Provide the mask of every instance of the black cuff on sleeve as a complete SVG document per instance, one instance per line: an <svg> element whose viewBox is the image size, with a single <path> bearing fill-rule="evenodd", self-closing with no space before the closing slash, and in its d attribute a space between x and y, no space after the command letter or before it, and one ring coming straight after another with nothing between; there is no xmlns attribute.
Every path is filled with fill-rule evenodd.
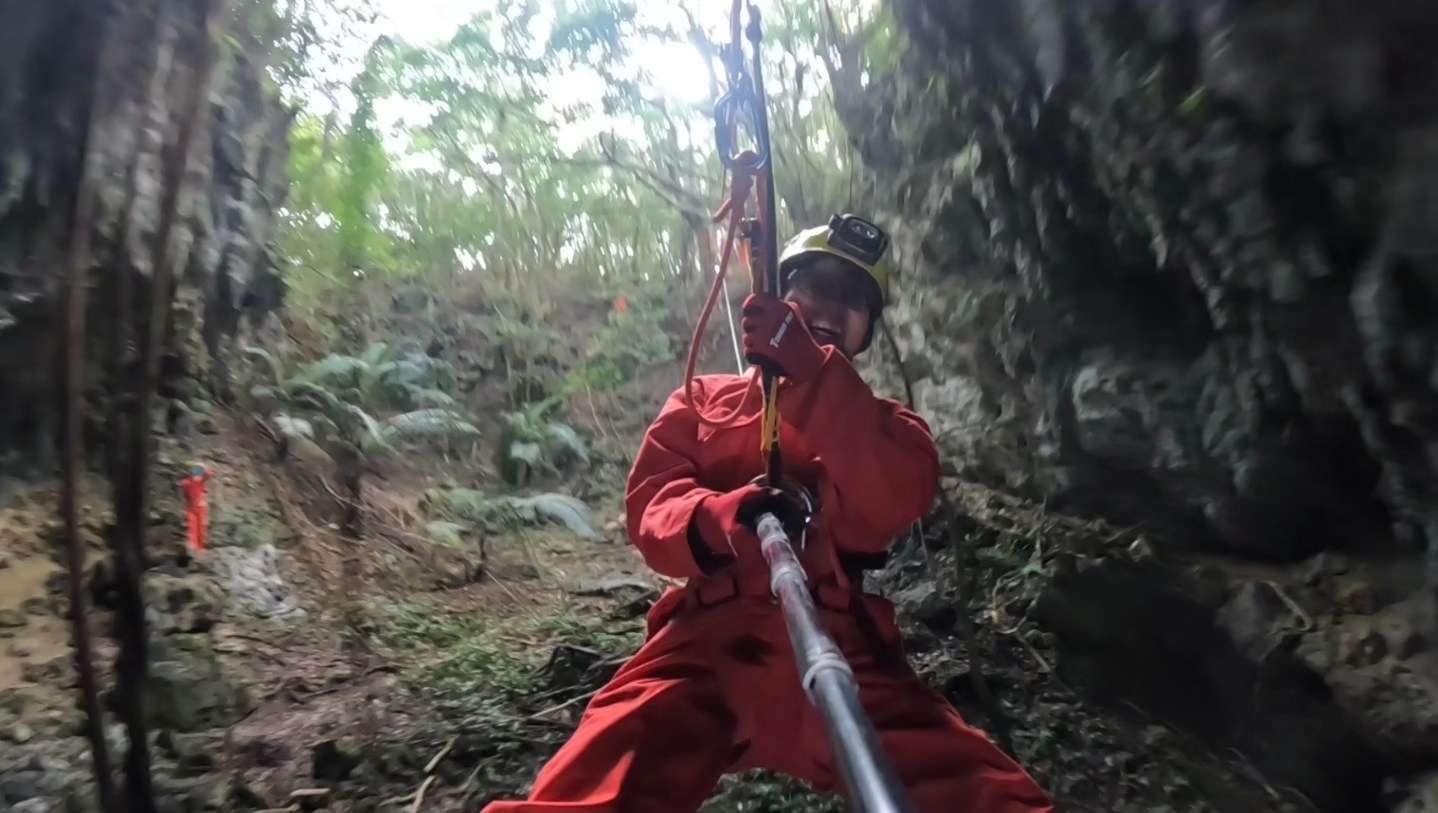
<svg viewBox="0 0 1438 813"><path fill-rule="evenodd" d="M734 557L715 553L704 540L698 530L696 523L690 522L687 531L687 538L694 560L704 574L711 574L723 569L734 562Z"/></svg>

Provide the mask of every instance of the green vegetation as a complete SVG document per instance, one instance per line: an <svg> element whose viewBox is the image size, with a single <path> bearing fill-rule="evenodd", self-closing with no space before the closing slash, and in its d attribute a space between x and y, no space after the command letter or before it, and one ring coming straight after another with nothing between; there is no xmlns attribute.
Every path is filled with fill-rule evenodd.
<svg viewBox="0 0 1438 813"><path fill-rule="evenodd" d="M510 793L533 772L531 766L564 740L570 726L542 722L524 701L538 695L541 712L585 695L594 688L583 684L566 688L549 685L547 680L562 668L558 662L567 651L593 652L605 656L624 656L637 649L642 639L638 623L617 633L596 622L594 617L572 613L498 621L481 616L437 613L430 607L413 603L390 606L380 636L384 645L413 665L402 674L402 693L435 709L445 730L481 732L511 772L493 771L487 784ZM837 813L845 808L837 797L817 795L801 783L769 772L758 771L723 779L704 811L784 811L788 813ZM516 647L515 641L529 641L530 645Z"/></svg>
<svg viewBox="0 0 1438 813"><path fill-rule="evenodd" d="M541 719L538 713L591 693L600 674L591 667L601 659L611 659L610 668L638 648L642 638L638 622L619 633L598 624L594 618L567 613L538 618L529 616L500 620L478 614L460 615L439 612L424 604L405 603L386 607L379 637L382 646L410 666L401 676L404 695L434 710L435 724L458 731L482 731L490 740L544 748L556 747L569 727ZM591 663L577 666L563 662L568 652L580 652L592 658Z"/></svg>
<svg viewBox="0 0 1438 813"><path fill-rule="evenodd" d="M567 466L574 463L588 464L589 456L587 446L577 432L566 424L551 421L546 418L547 413L559 404L560 398L551 397L520 412L506 415L506 428L497 451L500 472L505 482L513 486L525 486L537 470L557 475Z"/></svg>
<svg viewBox="0 0 1438 813"><path fill-rule="evenodd" d="M842 813L846 808L841 798L835 795L819 795L802 783L776 773L756 770L722 780L715 794L701 809L700 813L822 813Z"/></svg>
<svg viewBox="0 0 1438 813"><path fill-rule="evenodd" d="M526 652L505 642L505 627L479 615L436 614L433 609L410 604L388 607L388 623L381 628L381 642L406 656L411 663L416 656L426 660L404 674L404 689L411 697L425 701L445 723L460 728L477 726L518 734L514 704L535 690L534 672L543 662L525 659Z"/></svg>
<svg viewBox="0 0 1438 813"><path fill-rule="evenodd" d="M269 381L252 387L250 394L257 399L278 399L308 396L323 404L336 398L347 404L375 412L388 410L454 406L457 402L446 390L452 383L452 367L447 363L427 356L410 342L390 344L381 342L370 347L357 357L333 353L304 367L294 376L286 376L282 365L273 354L259 348L246 348L246 355L260 363Z"/></svg>
<svg viewBox="0 0 1438 813"><path fill-rule="evenodd" d="M709 214L722 196L709 112L723 74L715 55L727 32L725 15L710 7L604 0L559 4L527 0L480 11L444 42L422 46L382 37L370 43L347 86L319 83L311 69L277 69L277 82L288 91L334 99L334 110L298 115L289 156L293 189L284 209L278 253L288 262L289 304L333 344L363 344L385 339L397 289L419 283L449 315L426 315L483 333L510 379L515 411L582 384L609 387L678 357L695 300L717 261ZM765 45L784 225L825 221L831 212L864 207L868 186L841 124L835 88L868 84L875 68L894 64L898 48L889 16L855 0L819 5L782 0L766 17ZM265 21L266 36L291 63L313 58L315 24L286 5L287 13ZM570 306L604 309L621 294L629 309L572 331ZM673 74L677 57L700 88L706 63L711 72L706 98L675 96ZM352 28L370 15L362 1L341 15Z"/></svg>
<svg viewBox="0 0 1438 813"><path fill-rule="evenodd" d="M423 503L427 510L443 519L454 521L463 529L470 523L481 526L492 532L512 531L548 522L560 523L582 538L594 538L597 534L597 521L588 507L581 501L565 495L549 493L530 497L491 494L469 489L431 489L424 494Z"/></svg>
<svg viewBox="0 0 1438 813"><path fill-rule="evenodd" d="M727 37L727 8L633 0L523 1L482 6L444 38L421 44L385 36L378 0L345 0L337 5L251 0L240 7L253 39L272 55L271 78L297 109L288 152L290 184L272 251L285 269L288 313L305 345L262 343L248 350L255 371L250 404L281 440L281 455L301 441L317 444L342 472L350 530L358 530L362 480L407 444L432 443L456 469L449 479L466 484L496 474L506 488L558 490L616 456L596 451L596 392L627 398L626 386L681 360L698 303L719 260L711 214L723 195L710 113L725 74L718 56ZM870 186L842 122L858 91L895 64L900 47L889 15L860 0L815 4L782 0L765 16L765 54L782 227L825 221L832 212L866 209ZM522 527L555 515L541 506L492 500L480 517L442 513L424 533L451 546L478 527ZM331 57L336 49L354 55L348 65ZM492 398L502 377L503 405ZM688 71L689 91L674 83Z"/></svg>
<svg viewBox="0 0 1438 813"><path fill-rule="evenodd" d="M291 376L276 354L254 346L244 351L252 361L258 383L250 387L250 408L265 419L277 438L279 459L287 459L293 445L314 443L330 464L320 475L337 474L343 489L343 530L351 539L360 537L364 476L382 456L397 457L401 444L422 442L442 443L447 452L479 436L481 431L450 405L458 404L441 386L447 382L448 365L430 358L409 345L378 343L356 356L333 353L306 365Z"/></svg>
<svg viewBox="0 0 1438 813"><path fill-rule="evenodd" d="M403 346L377 343L357 358L334 353L307 365L293 376L287 376L278 358L261 348L246 348L247 355L257 363L263 383L252 386L249 393L256 411L269 415L276 429L287 440L303 438L345 447L363 457L395 449L395 442L433 438L449 441L479 435L479 430L450 407L457 401L440 387L449 366ZM379 418L373 415L397 409L408 411Z"/></svg>

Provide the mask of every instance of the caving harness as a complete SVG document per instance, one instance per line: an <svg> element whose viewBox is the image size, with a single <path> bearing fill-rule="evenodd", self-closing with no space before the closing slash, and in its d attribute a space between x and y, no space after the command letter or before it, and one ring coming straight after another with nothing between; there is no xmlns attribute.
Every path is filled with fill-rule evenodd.
<svg viewBox="0 0 1438 813"><path fill-rule="evenodd" d="M742 240L741 262L750 270L753 293L782 294L772 154L760 55L761 27L759 11L750 5L747 31L742 24L743 0L733 0L730 42L723 53L729 89L715 102L714 115L717 150L729 180L727 197L714 216L715 223L728 222L718 272L697 323L686 363L685 395L699 421L713 427L736 427L754 420L740 417L749 393L729 415L712 419L696 407L692 388L702 336L719 297L725 290L730 261ZM768 512L757 520L757 532L770 573L770 588L780 602L804 690L821 715L852 807L860 813L912 813L913 807L861 704L853 671L835 642L820 624L806 575L780 519ZM782 466L777 371L759 366L751 377L750 393L757 382L762 392L761 454L766 455L767 484L782 489ZM835 217L822 237L843 256L860 258L871 274L888 246L887 238L877 226L852 216ZM738 127L745 116L754 138L753 148L738 150ZM745 216L757 183L756 217ZM746 65L743 40L746 33L753 50Z"/></svg>

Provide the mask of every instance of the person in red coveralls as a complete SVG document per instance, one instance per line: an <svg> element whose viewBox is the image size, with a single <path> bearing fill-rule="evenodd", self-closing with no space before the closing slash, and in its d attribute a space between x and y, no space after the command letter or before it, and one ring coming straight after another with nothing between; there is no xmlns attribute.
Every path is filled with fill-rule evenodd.
<svg viewBox="0 0 1438 813"><path fill-rule="evenodd" d="M180 483L187 502L187 541L192 552L199 553L206 551L206 538L208 515L206 488L212 474L207 467L197 464L192 467L191 476L184 478Z"/></svg>
<svg viewBox="0 0 1438 813"><path fill-rule="evenodd" d="M805 781L821 791L843 790L820 716L805 695L752 522L761 511L792 517L799 492L781 492L761 484L766 462L760 451L761 394L745 376L715 375L696 378L693 409L682 388L669 398L645 436L627 482L626 505L629 534L651 569L688 582L665 592L649 613L647 642L591 701L575 734L540 771L528 801L493 801L483 813L694 813L724 774L764 767ZM870 391L851 361L868 347L887 294L888 267L882 257L850 251L842 233L857 223L888 243L876 226L849 216L797 235L780 256L784 298L752 294L743 307L744 346L749 361L783 370L779 396L785 481L796 483L821 506L810 523L793 526L821 619L853 668L864 706L918 813L1038 813L1055 809L1032 778L918 677L905 660L892 603L862 591L862 571L883 565L891 540L924 514L937 494L940 464L930 429L918 415ZM719 429L698 420L695 408L715 423L738 409L746 419Z"/></svg>

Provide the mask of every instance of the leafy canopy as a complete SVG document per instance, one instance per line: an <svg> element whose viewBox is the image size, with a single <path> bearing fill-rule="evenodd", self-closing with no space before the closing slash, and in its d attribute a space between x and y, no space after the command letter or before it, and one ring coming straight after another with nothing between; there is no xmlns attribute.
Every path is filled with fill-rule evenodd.
<svg viewBox="0 0 1438 813"><path fill-rule="evenodd" d="M682 280L706 280L716 258L710 215L722 192L709 112L724 75L716 56L726 32L728 4L650 0L513 0L484 7L446 39L422 45L381 37L369 45L346 94L348 114L299 114L290 158L294 190L286 205L281 242L290 261L295 303L338 319L375 300L355 299L354 289L417 276L440 292L464 288L497 307L532 306L578 291L605 297L650 286L669 289ZM892 62L896 50L888 17L866 0L774 0L765 17L765 55L783 229L824 221L834 211L866 209L867 184L835 110L834 91L840 81L865 85L874 71ZM675 72L686 72L699 97L675 95Z"/></svg>

